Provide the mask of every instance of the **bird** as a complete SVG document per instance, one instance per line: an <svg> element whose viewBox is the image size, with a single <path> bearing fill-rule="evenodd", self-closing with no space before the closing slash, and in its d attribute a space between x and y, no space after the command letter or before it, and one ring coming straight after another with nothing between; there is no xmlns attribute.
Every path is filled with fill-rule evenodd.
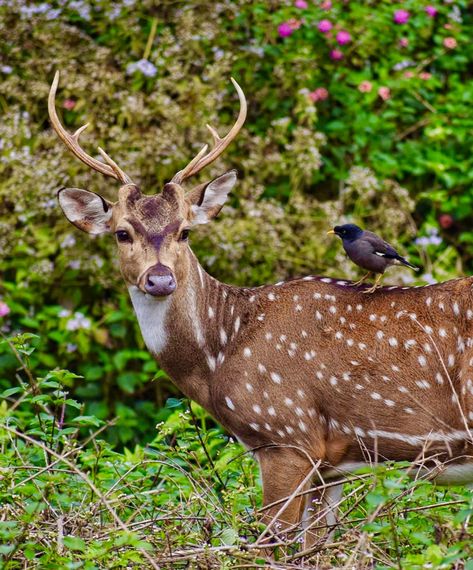
<svg viewBox="0 0 473 570"><path fill-rule="evenodd" d="M398 253L394 247L373 232L367 231L354 224L343 224L335 227L326 233L338 235L342 240L343 246L348 256L354 263L368 271L369 272L358 281L351 285L356 286L364 282L372 273L377 274L374 285L370 288L362 292L365 293L372 293L377 289L385 271L390 265L404 265L418 272L418 268L413 265Z"/></svg>

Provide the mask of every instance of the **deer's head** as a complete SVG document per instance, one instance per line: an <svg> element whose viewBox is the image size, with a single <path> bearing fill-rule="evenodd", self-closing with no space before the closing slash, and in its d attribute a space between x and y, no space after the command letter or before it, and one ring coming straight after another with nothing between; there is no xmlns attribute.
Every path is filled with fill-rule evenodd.
<svg viewBox="0 0 473 570"><path fill-rule="evenodd" d="M237 121L227 135L221 139L213 128L207 125L214 139L214 148L209 152L206 144L192 161L166 184L161 193L152 196L144 195L139 188L102 149L98 148L105 162L101 162L87 154L80 146L78 140L81 133L88 125L81 127L73 134L68 133L59 121L55 106L55 98L59 77L57 72L50 90L48 106L52 125L59 137L78 158L94 170L118 180L122 185L119 190L117 202L111 203L96 193L76 188L61 189L58 195L60 205L67 219L78 228L90 234L114 233L119 251L120 268L127 285L138 287L142 292L158 297L163 297L172 294L186 276L188 259L186 255L188 233L194 226L207 223L219 213L236 181L236 171L232 170L207 183L199 185L186 192L182 185L185 180L198 172L217 158L237 135L246 118L246 102L243 92L236 82L232 79L240 100L240 111Z"/></svg>

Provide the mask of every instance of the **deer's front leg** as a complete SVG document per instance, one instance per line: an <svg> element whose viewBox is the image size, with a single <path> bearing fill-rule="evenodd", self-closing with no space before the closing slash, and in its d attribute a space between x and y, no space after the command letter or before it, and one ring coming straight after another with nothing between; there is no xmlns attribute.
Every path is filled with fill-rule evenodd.
<svg viewBox="0 0 473 570"><path fill-rule="evenodd" d="M315 471L314 463L303 453L294 448L286 447L276 447L259 450L257 454L260 467L263 485L263 513L262 521L268 526L261 537L262 543L267 544L271 541L271 537L284 538L289 539L301 531L301 523L306 504L307 496L301 494L309 488Z"/></svg>

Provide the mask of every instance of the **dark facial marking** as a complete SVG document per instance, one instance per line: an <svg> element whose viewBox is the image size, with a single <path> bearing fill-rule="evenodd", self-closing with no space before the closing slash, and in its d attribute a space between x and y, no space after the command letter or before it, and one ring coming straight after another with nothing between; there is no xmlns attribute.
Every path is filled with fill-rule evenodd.
<svg viewBox="0 0 473 570"><path fill-rule="evenodd" d="M142 195L140 189L136 186L134 186L130 191L128 195L126 200L128 208L129 207L133 207L136 202L140 199Z"/></svg>
<svg viewBox="0 0 473 570"><path fill-rule="evenodd" d="M169 224L160 232L156 234L148 234L147 238L150 244L155 248L156 252L158 252L162 244L165 239L169 234L177 232L181 225L182 220L178 220Z"/></svg>

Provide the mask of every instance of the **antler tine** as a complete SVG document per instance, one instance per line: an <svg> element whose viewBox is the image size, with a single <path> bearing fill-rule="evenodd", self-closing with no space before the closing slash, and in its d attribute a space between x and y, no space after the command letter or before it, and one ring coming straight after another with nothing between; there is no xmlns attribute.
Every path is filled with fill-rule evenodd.
<svg viewBox="0 0 473 570"><path fill-rule="evenodd" d="M48 100L48 110L51 123L54 130L65 145L74 155L91 168L107 176L109 176L119 181L123 184L131 184L132 182L128 175L121 170L112 159L102 151L104 157L108 164L105 164L89 155L83 150L79 144L79 138L81 133L88 127L88 123L82 126L71 135L63 126L60 121L56 110L55 101L57 89L59 81L59 71L56 71L50 90Z"/></svg>
<svg viewBox="0 0 473 570"><path fill-rule="evenodd" d="M192 161L182 170L173 177L172 182L181 183L187 178L194 175L219 157L237 135L241 129L246 119L247 113L247 104L245 96L241 88L234 78L230 78L238 94L240 105L240 109L238 117L235 123L225 137L221 138L212 126L206 125L212 135L214 142L214 146L210 152L206 155L207 145L205 145Z"/></svg>

